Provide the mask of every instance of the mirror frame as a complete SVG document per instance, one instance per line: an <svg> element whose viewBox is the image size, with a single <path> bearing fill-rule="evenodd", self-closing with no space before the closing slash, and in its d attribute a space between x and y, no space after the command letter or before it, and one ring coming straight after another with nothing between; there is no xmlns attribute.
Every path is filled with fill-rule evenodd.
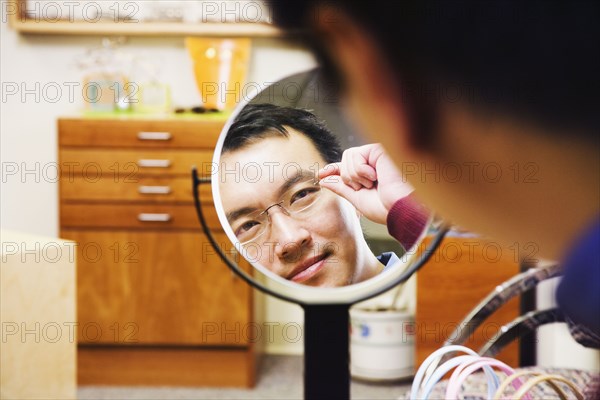
<svg viewBox="0 0 600 400"><path fill-rule="evenodd" d="M387 291L410 278L421 266L427 262L445 235L448 229L444 227L440 229L428 248L422 252L420 259L416 261L418 248L427 234L433 220L433 212L429 217L424 229L411 249L407 249L406 253L400 257L400 262L395 264L387 271L365 281L347 286L332 288L325 288L313 287L292 282L275 274L259 263L252 262L246 258L239 251L241 247L226 217L222 204L220 193L220 164L223 145L227 134L231 126L241 111L257 97L261 92L255 90L244 102L239 103L229 117L221 132L215 147L212 160L212 165L218 167L212 171L210 179L214 204L219 221L229 240L238 251L240 255L245 258L260 275L259 280L246 273L228 258L211 236L201 211L198 186L202 182L197 178L197 173L194 168L194 192L197 209L202 224L209 238L221 257L233 271L252 286L283 300L303 305L318 304L353 304L371 298Z"/></svg>

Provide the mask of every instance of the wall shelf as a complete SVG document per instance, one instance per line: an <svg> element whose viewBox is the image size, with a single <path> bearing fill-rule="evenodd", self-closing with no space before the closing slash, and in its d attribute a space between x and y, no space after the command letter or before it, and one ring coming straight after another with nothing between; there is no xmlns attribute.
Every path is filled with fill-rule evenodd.
<svg viewBox="0 0 600 400"><path fill-rule="evenodd" d="M270 24L264 23L241 22L231 23L207 22L198 23L168 22L119 21L101 20L96 22L77 20L72 21L66 20L59 20L53 21L49 18L36 20L32 18L28 18L24 12L24 6L25 0L9 0L6 6L6 13L9 17L10 26L20 33L36 35L95 35L142 36L152 37L167 36L239 37L280 37L286 34L280 29Z"/></svg>

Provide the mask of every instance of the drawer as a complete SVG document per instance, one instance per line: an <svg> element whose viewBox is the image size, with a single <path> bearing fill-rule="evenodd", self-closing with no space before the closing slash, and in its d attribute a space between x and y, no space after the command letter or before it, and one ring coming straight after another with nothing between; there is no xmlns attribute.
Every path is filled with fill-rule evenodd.
<svg viewBox="0 0 600 400"><path fill-rule="evenodd" d="M200 173L211 173L213 150L184 151L180 150L121 150L95 149L60 149L59 155L61 174L69 176L83 174L90 179L102 176L116 177L121 176L130 180L134 179L139 175L183 175L190 176L191 167L196 165Z"/></svg>
<svg viewBox="0 0 600 400"><path fill-rule="evenodd" d="M123 228L146 229L193 229L202 230L193 205L170 205L150 204L146 205L132 204L89 204L73 203L71 204L61 204L60 221L62 228ZM223 232L214 207L207 204L202 207L209 227L217 232Z"/></svg>
<svg viewBox="0 0 600 400"><path fill-rule="evenodd" d="M169 118L158 120L141 120L128 118L107 120L101 119L62 119L58 120L59 140L59 146L75 146L79 147L96 146L113 148L114 147L153 148L214 148L221 131L226 121L226 116L212 116L205 119L193 118Z"/></svg>
<svg viewBox="0 0 600 400"><path fill-rule="evenodd" d="M193 198L191 177L162 178L158 177L139 177L132 181L118 180L106 177L94 180L81 176L66 177L62 176L60 187L60 196L62 201L77 201L81 200L94 201L116 201L155 202L178 202L193 203ZM200 189L200 197L202 202L212 204L212 190L210 184L201 184Z"/></svg>

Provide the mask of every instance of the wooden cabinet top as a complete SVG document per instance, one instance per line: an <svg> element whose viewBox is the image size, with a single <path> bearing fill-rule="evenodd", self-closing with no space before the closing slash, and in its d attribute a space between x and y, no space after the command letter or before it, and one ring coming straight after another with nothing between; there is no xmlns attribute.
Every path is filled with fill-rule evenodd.
<svg viewBox="0 0 600 400"><path fill-rule="evenodd" d="M214 148L218 138L227 120L228 114L220 114L193 116L179 116L175 115L163 117L118 115L109 117L99 116L89 116L63 117L58 120L59 142L60 147L82 147L86 146L118 148L197 148L201 149Z"/></svg>

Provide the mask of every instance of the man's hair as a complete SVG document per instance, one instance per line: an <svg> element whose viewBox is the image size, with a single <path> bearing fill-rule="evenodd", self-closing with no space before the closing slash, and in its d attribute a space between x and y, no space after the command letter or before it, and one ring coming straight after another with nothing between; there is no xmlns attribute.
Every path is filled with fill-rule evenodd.
<svg viewBox="0 0 600 400"><path fill-rule="evenodd" d="M322 121L309 111L303 109L288 107L282 107L271 104L252 104L246 105L236 118L227 133L223 147L223 153L237 150L266 138L271 137L290 137L286 127L292 128L310 139L319 153L327 163L337 162L341 160L342 150L338 140Z"/></svg>
<svg viewBox="0 0 600 400"><path fill-rule="evenodd" d="M427 136L437 129L435 118L440 102L455 102L460 90L460 101L492 113L499 113L530 120L551 131L569 130L573 134L596 137L600 124L600 50L600 1L566 1L538 0L520 1L441 0L363 1L329 0L270 1L275 23L285 28L306 33L330 77L341 76L335 69L335 59L329 59L313 29L318 4L322 4L344 12L360 26L370 32L397 76L405 108L416 134ZM336 24L334 15L327 23Z"/></svg>

